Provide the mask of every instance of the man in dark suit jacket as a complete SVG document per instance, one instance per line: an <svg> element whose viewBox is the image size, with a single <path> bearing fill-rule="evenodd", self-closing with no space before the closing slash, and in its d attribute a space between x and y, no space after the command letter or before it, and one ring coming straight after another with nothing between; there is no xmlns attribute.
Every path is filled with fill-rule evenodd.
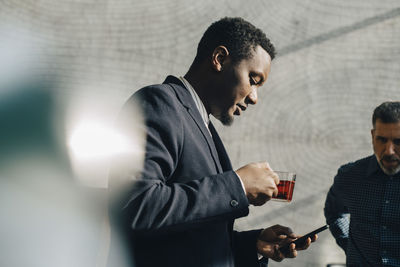
<svg viewBox="0 0 400 267"><path fill-rule="evenodd" d="M208 116L211 114L225 125L232 124L234 115L240 115L249 105L257 103L257 90L267 79L274 54L274 47L262 31L240 18L224 18L214 23L207 29L200 42L195 60L186 75L180 78L169 76L163 84L148 86L136 92L127 102L121 116L125 118L129 116L131 106L139 105L143 111L147 133L146 153L143 171L139 176L135 176L124 197L120 197L116 209L120 226L133 251L136 266L227 266L265 266L268 258L279 261L286 257L295 257L298 249L306 249L311 242L310 238L304 247L296 249L293 243L289 253L285 255L277 248L283 242L290 242L296 237L289 228L277 225L270 228L243 232L237 232L233 230L234 219L248 215L248 204L261 205L277 194L278 177L270 168L266 162L248 164L233 172L229 158L217 133ZM264 260L259 261L260 256L264 256Z"/></svg>

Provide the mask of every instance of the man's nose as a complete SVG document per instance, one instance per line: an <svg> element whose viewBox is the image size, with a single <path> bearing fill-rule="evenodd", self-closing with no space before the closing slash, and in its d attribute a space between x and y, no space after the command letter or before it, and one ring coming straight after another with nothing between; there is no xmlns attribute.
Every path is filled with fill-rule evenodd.
<svg viewBox="0 0 400 267"><path fill-rule="evenodd" d="M387 155L391 155L395 154L395 147L393 143L394 142L388 141L385 148L385 152Z"/></svg>
<svg viewBox="0 0 400 267"><path fill-rule="evenodd" d="M255 105L256 104L258 99L257 90L256 88L253 88L251 92L247 97L246 100L246 104L251 104Z"/></svg>

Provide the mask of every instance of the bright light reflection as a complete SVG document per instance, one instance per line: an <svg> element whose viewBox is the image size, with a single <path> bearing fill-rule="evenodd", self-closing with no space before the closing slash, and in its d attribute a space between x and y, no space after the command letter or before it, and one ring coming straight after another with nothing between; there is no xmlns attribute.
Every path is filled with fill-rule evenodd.
<svg viewBox="0 0 400 267"><path fill-rule="evenodd" d="M112 128L96 123L82 123L72 132L69 144L72 152L77 159L85 160L86 159L94 159L108 157L119 154L128 152L133 148L126 137L118 133Z"/></svg>
<svg viewBox="0 0 400 267"><path fill-rule="evenodd" d="M131 135L125 134L112 126L113 124L106 120L96 121L89 119L85 119L73 127L68 139L68 145L70 153L70 157L72 166L76 179L80 181L83 185L91 187L103 188L108 187L108 181L110 168L112 161L114 167L121 171L134 170L140 170L144 154L143 149L143 139L139 133L131 133ZM123 178L124 176L118 177Z"/></svg>

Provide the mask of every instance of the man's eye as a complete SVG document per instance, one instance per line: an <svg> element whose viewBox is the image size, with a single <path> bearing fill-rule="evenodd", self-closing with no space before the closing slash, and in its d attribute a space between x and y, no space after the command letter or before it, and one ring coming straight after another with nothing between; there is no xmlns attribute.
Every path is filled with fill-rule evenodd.
<svg viewBox="0 0 400 267"><path fill-rule="evenodd" d="M399 146L400 144L400 139L394 139L393 142L394 145Z"/></svg>
<svg viewBox="0 0 400 267"><path fill-rule="evenodd" d="M387 138L381 137L377 137L377 141L381 142L382 143L386 143L387 142Z"/></svg>

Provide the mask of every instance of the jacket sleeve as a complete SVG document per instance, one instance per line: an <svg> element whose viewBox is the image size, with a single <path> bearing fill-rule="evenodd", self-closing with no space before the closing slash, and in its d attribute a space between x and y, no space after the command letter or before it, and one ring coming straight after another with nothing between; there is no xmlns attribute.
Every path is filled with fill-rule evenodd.
<svg viewBox="0 0 400 267"><path fill-rule="evenodd" d="M268 259L263 257L261 260L259 260L256 246L258 237L260 235L261 229L257 230L253 230L249 231L239 232L233 231L233 248L235 260L235 267L267 267L268 263Z"/></svg>
<svg viewBox="0 0 400 267"><path fill-rule="evenodd" d="M347 244L349 236L349 222L350 224L349 214L347 208L344 204L340 195L340 189L338 183L341 177L341 171L340 168L334 180L334 183L331 187L327 195L325 203L324 212L327 223L332 234L336 240L337 244L346 252L347 248Z"/></svg>
<svg viewBox="0 0 400 267"><path fill-rule="evenodd" d="M135 97L136 101L129 100L123 112L130 110L129 105L139 104L142 108L145 115L145 122L147 134L145 157L143 170L139 176L126 173L131 181L122 197L116 201L113 209L119 212L124 223L128 223L130 228L137 231L150 231L177 230L181 231L204 223L237 218L248 214L248 201L243 191L239 180L233 171L202 177L195 177L186 183L170 182L180 160L183 143L185 136L182 122L179 117L183 107L177 104L176 98L169 91L150 87L140 91L140 95ZM125 114L121 117L129 117L129 114Z"/></svg>

